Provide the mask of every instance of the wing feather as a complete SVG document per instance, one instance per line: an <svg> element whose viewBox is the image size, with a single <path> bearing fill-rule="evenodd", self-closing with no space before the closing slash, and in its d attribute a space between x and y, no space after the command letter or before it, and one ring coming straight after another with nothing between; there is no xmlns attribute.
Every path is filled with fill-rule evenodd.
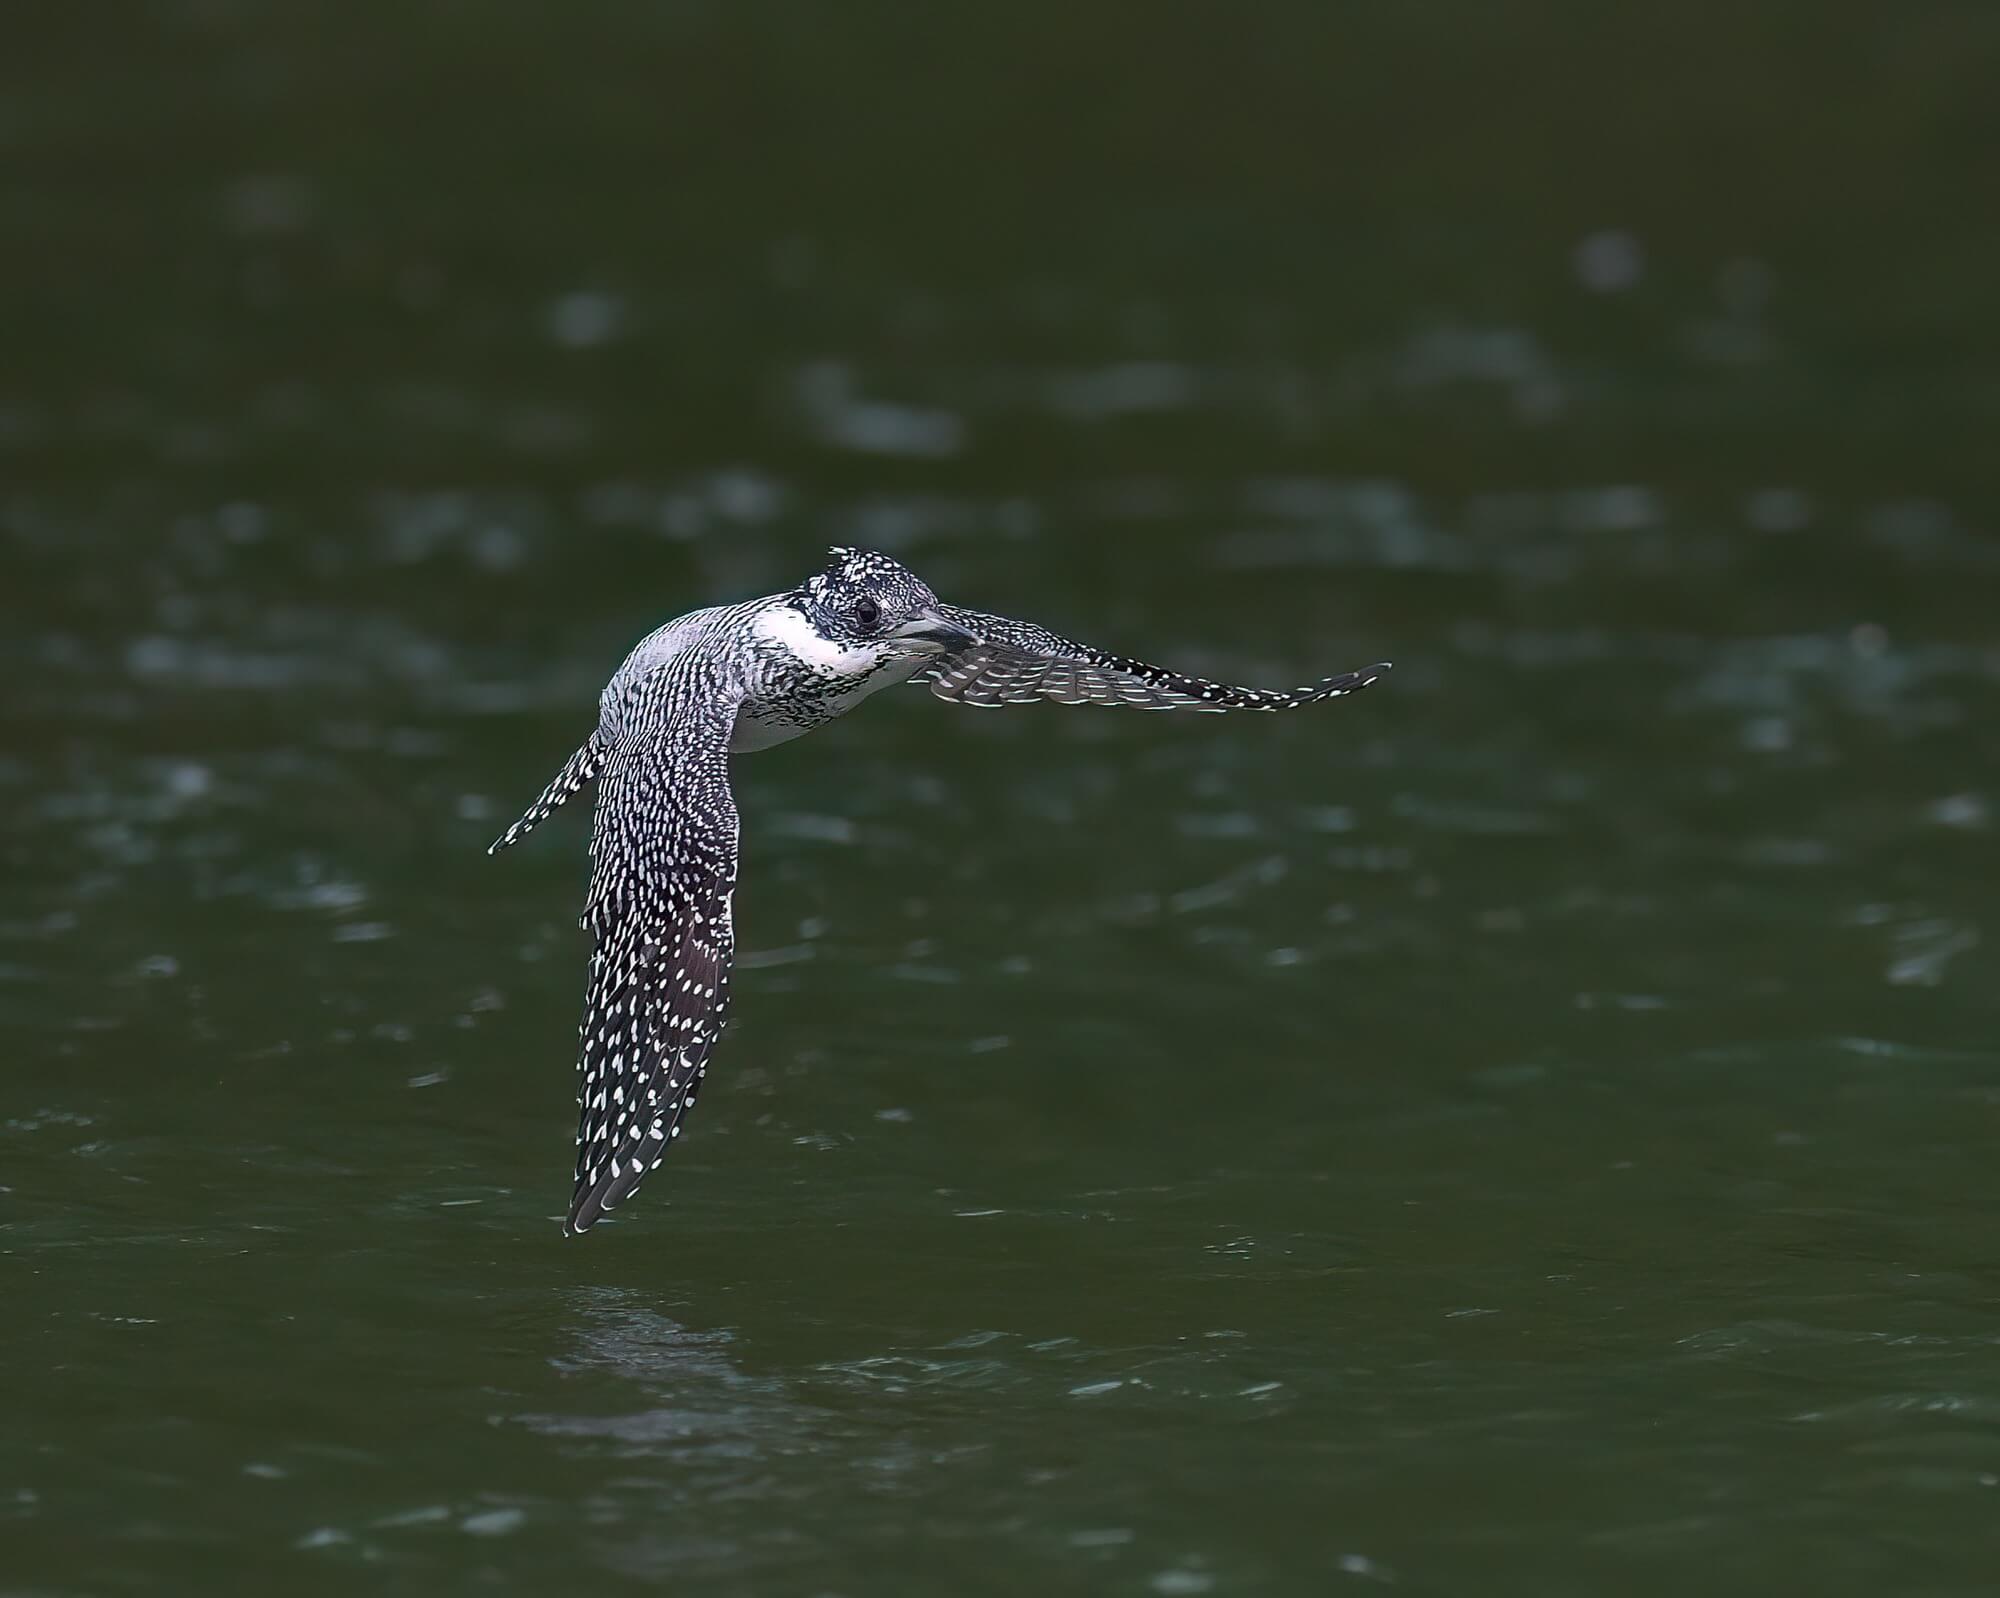
<svg viewBox="0 0 2000 1598"><path fill-rule="evenodd" d="M1047 699L1062 704L1091 704L1157 710L1182 709L1209 712L1236 710L1280 711L1335 698L1362 690L1391 668L1386 662L1330 677L1292 691L1262 690L1203 679L1080 644L1036 625L946 605L945 616L975 634L980 642L941 661L927 676L934 696L983 709Z"/></svg>
<svg viewBox="0 0 2000 1598"><path fill-rule="evenodd" d="M739 818L729 785L727 748L736 708L692 661L681 659L645 688L633 730L608 746L601 770L592 846L592 880L583 922L595 940L581 1036L577 1166L567 1232L580 1233L634 1192L680 1134L727 1016L733 947L733 896L738 870Z"/></svg>

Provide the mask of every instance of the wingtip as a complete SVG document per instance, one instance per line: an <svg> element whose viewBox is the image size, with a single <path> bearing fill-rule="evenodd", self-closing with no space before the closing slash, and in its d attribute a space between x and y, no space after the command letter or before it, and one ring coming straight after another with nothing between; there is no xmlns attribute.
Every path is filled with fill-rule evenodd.
<svg viewBox="0 0 2000 1598"><path fill-rule="evenodd" d="M566 1237L578 1236L588 1231L637 1186L636 1179L622 1192L618 1191L619 1184L616 1179L601 1176L595 1183L576 1192L564 1222L563 1231Z"/></svg>
<svg viewBox="0 0 2000 1598"><path fill-rule="evenodd" d="M1326 679L1322 687L1332 689L1337 693L1350 693L1365 689L1393 668L1393 663L1384 661L1349 671L1333 678Z"/></svg>

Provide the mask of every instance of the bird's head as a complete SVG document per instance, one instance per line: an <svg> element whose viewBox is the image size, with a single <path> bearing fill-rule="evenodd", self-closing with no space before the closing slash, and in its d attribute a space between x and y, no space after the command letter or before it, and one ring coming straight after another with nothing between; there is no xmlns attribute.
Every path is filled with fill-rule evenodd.
<svg viewBox="0 0 2000 1598"><path fill-rule="evenodd" d="M970 631L948 619L934 593L906 566L879 552L834 547L827 566L800 585L785 601L805 619L815 637L842 654L877 659L955 653L978 641Z"/></svg>

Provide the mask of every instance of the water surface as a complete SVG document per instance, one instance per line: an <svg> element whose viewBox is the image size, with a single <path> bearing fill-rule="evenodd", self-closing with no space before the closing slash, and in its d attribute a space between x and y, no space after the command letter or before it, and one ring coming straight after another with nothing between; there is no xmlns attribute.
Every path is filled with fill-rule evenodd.
<svg viewBox="0 0 2000 1598"><path fill-rule="evenodd" d="M945 20L660 6L554 20L534 6L263 11L213 3L136 9L130 31L49 17L7 67L6 364L0 367L0 957L1 1591L33 1595L216 1590L1251 1593L1986 1593L2000 1545L2000 1294L1995 1239L1996 504L1990 18L1971 8L1752 7L1731 33L1443 8L1451 27L1274 6L1253 26L981 9ZM1397 670L1365 696L1281 719L963 712L910 689L735 771L746 834L737 1015L687 1139L616 1223L564 1242L584 821L566 814L498 861L481 851L588 729L596 689L635 637L672 612L791 584L835 541L891 549L947 595L1208 673L1277 685L1387 657Z"/></svg>

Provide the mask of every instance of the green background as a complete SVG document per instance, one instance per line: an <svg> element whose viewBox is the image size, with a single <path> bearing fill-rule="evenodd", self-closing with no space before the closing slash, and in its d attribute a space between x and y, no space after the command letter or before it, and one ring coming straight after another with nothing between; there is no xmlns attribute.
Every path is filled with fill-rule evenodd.
<svg viewBox="0 0 2000 1598"><path fill-rule="evenodd" d="M0 1592L868 1593L1987 1594L2000 1564L2000 1375L1992 821L2000 682L2000 11L1988 4L1506 5L189 3L21 7L0 72ZM684 1144L612 1226L564 1243L584 825L567 814L500 861L481 851L590 727L596 689L641 632L686 608L788 587L835 541L891 550L956 602L1023 615L1118 650L1263 685L1394 658L1368 695L1282 719L963 712L910 689L736 770L745 833L736 1018Z"/></svg>

